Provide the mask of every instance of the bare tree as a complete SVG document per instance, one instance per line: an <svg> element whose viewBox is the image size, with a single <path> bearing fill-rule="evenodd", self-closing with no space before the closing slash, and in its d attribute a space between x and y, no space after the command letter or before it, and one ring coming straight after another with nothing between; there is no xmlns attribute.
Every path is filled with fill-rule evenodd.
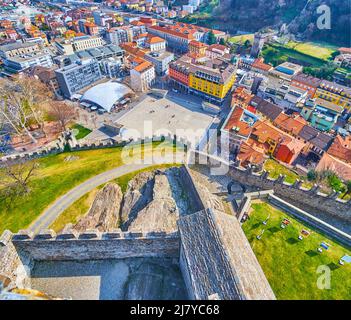
<svg viewBox="0 0 351 320"><path fill-rule="evenodd" d="M18 76L12 80L6 79L0 79L0 115L5 119L7 123L13 127L15 131L19 134L23 131L35 142L37 141L30 132L29 127L32 123L37 123L41 128L43 124L45 105L51 100L52 95L46 86L38 80L24 76Z"/></svg>
<svg viewBox="0 0 351 320"><path fill-rule="evenodd" d="M9 190L14 191L16 195L30 193L29 183L32 177L34 176L39 165L37 161L27 161L23 160L15 164L5 164L5 167L1 169L0 175L2 175L1 179L0 179L2 186Z"/></svg>
<svg viewBox="0 0 351 320"><path fill-rule="evenodd" d="M64 102L56 101L52 101L49 106L49 113L55 120L59 122L64 132L66 129L67 124L74 118L76 113L73 107L70 106Z"/></svg>

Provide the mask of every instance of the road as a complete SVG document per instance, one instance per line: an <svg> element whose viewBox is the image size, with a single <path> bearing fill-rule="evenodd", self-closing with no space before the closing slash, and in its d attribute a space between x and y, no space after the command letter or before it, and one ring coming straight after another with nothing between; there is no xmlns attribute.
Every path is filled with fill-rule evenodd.
<svg viewBox="0 0 351 320"><path fill-rule="evenodd" d="M29 230L36 234L42 230L48 229L52 223L56 220L61 213L72 205L76 201L84 195L99 186L126 174L158 164L165 163L173 163L174 155L177 159L181 159L177 153L164 158L153 158L153 161L143 161L146 163L140 164L130 163L102 173L91 178L70 190L68 193L60 197L41 214L31 225L28 229ZM144 160L150 160L149 158Z"/></svg>

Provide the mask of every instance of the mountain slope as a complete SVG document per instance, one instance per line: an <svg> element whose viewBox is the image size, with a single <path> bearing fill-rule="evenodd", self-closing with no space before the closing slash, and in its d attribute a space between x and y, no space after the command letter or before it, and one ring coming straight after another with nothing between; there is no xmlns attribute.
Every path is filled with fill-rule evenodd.
<svg viewBox="0 0 351 320"><path fill-rule="evenodd" d="M350 0L248 0L244 1L240 0L222 0L217 8L214 9L210 18L207 17L203 19L199 17L192 21L199 24L206 25L233 33L238 31L255 32L262 28L270 26L279 26L286 22L291 32L304 38L310 40L327 41L339 45L350 46L351 32L351 9ZM320 15L317 13L317 9L321 4L325 4L329 6L331 10L331 30L319 30L316 25L317 20Z"/></svg>

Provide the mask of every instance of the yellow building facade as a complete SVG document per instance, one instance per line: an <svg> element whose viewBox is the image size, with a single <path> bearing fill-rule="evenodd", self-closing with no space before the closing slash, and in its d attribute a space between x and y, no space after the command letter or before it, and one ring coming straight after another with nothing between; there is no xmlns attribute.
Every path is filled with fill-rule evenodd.
<svg viewBox="0 0 351 320"><path fill-rule="evenodd" d="M209 80L198 77L194 74L190 74L189 79L189 86L193 89L201 92L207 95L209 95L220 99L224 99L232 87L235 82L236 76L234 72L226 81L225 83L219 83L213 82Z"/></svg>
<svg viewBox="0 0 351 320"><path fill-rule="evenodd" d="M337 105L347 109L351 109L351 95L348 94L344 92L341 92L340 94L328 91L321 88L318 88L316 92L315 97L317 97L333 103Z"/></svg>

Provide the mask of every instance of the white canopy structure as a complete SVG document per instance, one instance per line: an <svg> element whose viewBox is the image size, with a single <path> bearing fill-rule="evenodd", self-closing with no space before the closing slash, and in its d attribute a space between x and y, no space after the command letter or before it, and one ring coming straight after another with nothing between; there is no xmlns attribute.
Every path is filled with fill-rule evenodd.
<svg viewBox="0 0 351 320"><path fill-rule="evenodd" d="M82 102L89 102L101 108L102 108L108 112L110 112L113 107L116 103L124 98L128 93L132 93L131 89L129 89L126 85L116 82L108 82L99 84L91 88L85 92L81 99Z"/></svg>

